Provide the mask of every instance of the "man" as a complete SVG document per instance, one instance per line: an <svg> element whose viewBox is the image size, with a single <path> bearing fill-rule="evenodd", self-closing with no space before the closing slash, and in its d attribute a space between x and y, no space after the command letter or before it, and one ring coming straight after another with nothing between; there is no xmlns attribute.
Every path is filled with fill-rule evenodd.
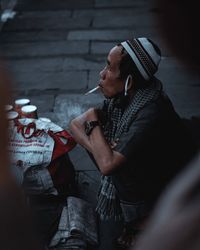
<svg viewBox="0 0 200 250"><path fill-rule="evenodd" d="M160 193L169 181L177 172L181 168L189 161L195 150L186 132L182 126L180 119L174 110L172 104L163 91L161 82L153 76L157 71L161 56L159 48L149 39L143 37L125 41L111 49L107 59L107 65L100 73L100 79L99 86L106 99L101 109L92 108L72 121L70 125L70 128L76 141L85 148L90 153L102 175L102 183L97 206L97 211L102 219L107 219L112 218L118 219L123 217L126 226L122 235L117 242L128 248L134 236L141 228L142 223L152 208Z"/></svg>

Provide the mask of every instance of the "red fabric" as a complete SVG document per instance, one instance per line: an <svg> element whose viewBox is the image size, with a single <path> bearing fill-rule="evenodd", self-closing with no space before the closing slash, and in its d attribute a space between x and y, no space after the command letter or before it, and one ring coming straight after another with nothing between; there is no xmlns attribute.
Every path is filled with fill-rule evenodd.
<svg viewBox="0 0 200 250"><path fill-rule="evenodd" d="M64 154L68 152L73 149L76 144L76 143L73 138L67 131L63 130L63 131L56 133L54 133L51 131L48 132L50 136L54 139L55 143L53 152L52 157L52 161ZM64 144L60 138L63 138L67 140L67 144Z"/></svg>
<svg viewBox="0 0 200 250"><path fill-rule="evenodd" d="M71 186L74 186L75 180L75 171L73 166L68 156L66 155L62 155L62 156L51 162L47 168L52 178L54 185L59 193L62 194L67 194L70 190Z"/></svg>

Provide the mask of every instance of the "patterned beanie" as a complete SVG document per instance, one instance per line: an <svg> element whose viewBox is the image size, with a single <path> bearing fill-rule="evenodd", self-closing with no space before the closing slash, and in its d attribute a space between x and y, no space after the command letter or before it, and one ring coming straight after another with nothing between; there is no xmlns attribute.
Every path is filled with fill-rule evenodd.
<svg viewBox="0 0 200 250"><path fill-rule="evenodd" d="M145 80L148 80L152 78L152 77L156 72L161 59L161 53L159 48L149 39L143 37L141 38L136 38L132 40L128 40L121 43L121 44L132 59L140 73Z"/></svg>

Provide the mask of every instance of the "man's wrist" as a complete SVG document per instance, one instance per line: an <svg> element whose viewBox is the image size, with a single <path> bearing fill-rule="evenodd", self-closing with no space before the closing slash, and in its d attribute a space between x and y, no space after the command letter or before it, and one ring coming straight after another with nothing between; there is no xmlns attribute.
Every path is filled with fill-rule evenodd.
<svg viewBox="0 0 200 250"><path fill-rule="evenodd" d="M85 121L84 126L85 124L85 132L87 136L89 136L94 128L97 126L100 126L100 124L98 120L94 120L90 121Z"/></svg>

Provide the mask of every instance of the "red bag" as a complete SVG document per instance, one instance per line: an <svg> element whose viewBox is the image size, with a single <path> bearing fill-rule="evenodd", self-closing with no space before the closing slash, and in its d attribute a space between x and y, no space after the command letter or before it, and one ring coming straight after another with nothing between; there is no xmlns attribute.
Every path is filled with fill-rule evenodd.
<svg viewBox="0 0 200 250"><path fill-rule="evenodd" d="M67 154L76 144L71 135L60 127L51 122L47 122L35 119L21 119L16 122L14 126L10 127L10 131L9 150L12 155L12 165L15 165L23 174L23 185L28 193L29 194L52 194L56 195L66 193L74 182L75 176L75 172L72 164Z"/></svg>

